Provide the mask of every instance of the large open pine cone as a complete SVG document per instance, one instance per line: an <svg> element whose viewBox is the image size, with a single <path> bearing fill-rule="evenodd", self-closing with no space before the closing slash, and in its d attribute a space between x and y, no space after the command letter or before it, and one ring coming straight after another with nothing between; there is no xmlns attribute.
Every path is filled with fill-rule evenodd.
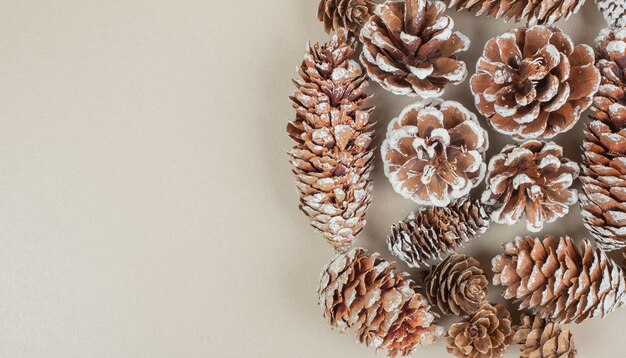
<svg viewBox="0 0 626 358"><path fill-rule="evenodd" d="M521 358L576 358L577 354L574 344L573 338L568 324L562 325L536 317L526 315L522 315L520 325L515 327L514 343L521 349Z"/></svg>
<svg viewBox="0 0 626 358"><path fill-rule="evenodd" d="M317 20L323 21L326 33L343 28L353 33L358 32L362 26L369 18L373 12L376 5L372 0L321 0L318 9Z"/></svg>
<svg viewBox="0 0 626 358"><path fill-rule="evenodd" d="M350 59L355 49L355 40L349 37L345 30L339 30L329 43L308 48L300 70L300 79L294 81L296 89L291 97L297 116L287 127L288 134L297 143L289 153L301 199L300 209L311 219L311 223L336 250L341 251L349 248L365 224L365 213L370 201L372 188L369 175L372 168L373 156L371 143L373 135L372 124L369 119L372 108L360 108L368 96L365 92L367 82L362 68L359 63Z"/></svg>
<svg viewBox="0 0 626 358"><path fill-rule="evenodd" d="M449 353L458 358L493 358L502 357L512 342L513 338L513 332L510 314L505 307L498 304L492 305L485 300L477 312L473 316L462 322L454 324L450 327L446 341L447 348Z"/></svg>
<svg viewBox="0 0 626 358"><path fill-rule="evenodd" d="M496 131L513 136L515 139L538 138L550 138L573 127L579 119L582 112L591 105L593 94L597 91L600 81L600 75L594 64L595 56L592 48L586 45L574 46L570 38L558 29L544 26L536 26L526 29L514 29L487 42L482 56L476 65L476 74L472 76L470 84L474 95L477 109L487 118Z"/></svg>
<svg viewBox="0 0 626 358"><path fill-rule="evenodd" d="M577 12L585 2L584 0L450 0L449 7L455 7L457 11L464 10L468 10L474 12L478 15L485 14L497 18L501 18L507 21L511 19L517 22L525 19L529 25L542 24L551 24L563 18L566 19L571 15Z"/></svg>
<svg viewBox="0 0 626 358"><path fill-rule="evenodd" d="M623 0L596 0L596 2L605 19L610 26L617 28L621 28L626 27L626 2Z"/></svg>
<svg viewBox="0 0 626 358"><path fill-rule="evenodd" d="M528 237L517 237L514 242L505 245L505 253L497 256L492 261L494 274L493 284L504 286L503 296L520 304L520 309L530 308L539 316L560 323L581 322L589 318L602 317L610 313L622 305L626 300L626 281L622 269L601 250L594 250L589 241L584 239L579 250L572 239L566 236L558 239L548 235L544 239Z"/></svg>
<svg viewBox="0 0 626 358"><path fill-rule="evenodd" d="M626 248L626 27L612 32L608 29L603 30L598 40L597 47L600 59L598 63L602 77L600 88L594 99L591 123L587 125L583 145L583 162L581 206L585 225L592 234L600 247L606 250Z"/></svg>
<svg viewBox="0 0 626 358"><path fill-rule="evenodd" d="M422 207L418 212L409 214L404 220L391 226L392 233L387 240L387 244L391 253L405 262L411 267L429 266L429 261L436 261L441 260L443 255L453 252L475 238L483 234L488 228L490 220L479 200L462 199L446 207Z"/></svg>
<svg viewBox="0 0 626 358"><path fill-rule="evenodd" d="M430 99L407 106L398 117L393 119L389 124L386 137L381 149L385 173L397 193L420 204L446 206L452 201L467 195L482 179L485 172L484 153L488 147L487 132L480 126L476 117L458 102Z"/></svg>
<svg viewBox="0 0 626 358"><path fill-rule="evenodd" d="M425 279L426 293L429 300L432 304L437 306L443 314L452 314L459 316L476 313L482 302L486 299L488 281L482 270L478 261L474 258L459 254L453 254L439 264L430 269Z"/></svg>
<svg viewBox="0 0 626 358"><path fill-rule="evenodd" d="M319 286L319 303L323 310L324 316L332 327L342 332L349 330L356 334L361 343L379 350L387 350L390 357L410 355L418 346L431 344L445 333L442 327L435 325L435 318L425 297L415 292L413 282L406 278L407 274L394 272L394 264L383 260L377 253L370 255L362 248L354 248L344 254L339 254L323 269Z"/></svg>
<svg viewBox="0 0 626 358"><path fill-rule="evenodd" d="M365 66L370 77L394 94L427 97L442 96L445 85L461 83L468 75L465 63L457 60L456 54L469 48L469 39L459 32L453 32L454 23L452 19L444 14L446 7L442 1L420 0L399 1L389 0L377 7L374 14L364 26L361 32L361 41L364 46L361 61Z"/></svg>
<svg viewBox="0 0 626 358"><path fill-rule="evenodd" d="M551 223L568 213L570 206L577 202L577 190L571 188L573 181L578 177L579 171L578 165L563 156L562 148L553 142L547 143L535 140L528 140L518 145L506 145L501 152L490 160L486 181L487 186L482 198L484 204L491 207L491 217L494 222L513 225L525 215L528 230L533 232L540 231L545 223Z"/></svg>

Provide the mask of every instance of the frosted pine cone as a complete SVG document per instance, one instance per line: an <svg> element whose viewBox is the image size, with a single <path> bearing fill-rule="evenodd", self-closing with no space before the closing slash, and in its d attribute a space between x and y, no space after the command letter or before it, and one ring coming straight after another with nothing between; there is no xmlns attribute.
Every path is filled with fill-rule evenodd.
<svg viewBox="0 0 626 358"><path fill-rule="evenodd" d="M505 253L493 258L492 263L494 273L493 284L504 286L503 296L520 304L520 309L532 308L538 316L560 323L581 322L587 319L605 316L624 304L626 297L626 281L622 269L601 250L594 250L589 241L583 240L580 250L568 236L556 239L548 234L544 239L525 237L517 237L514 242L505 245Z"/></svg>
<svg viewBox="0 0 626 358"><path fill-rule="evenodd" d="M435 318L425 297L415 292L413 282L406 278L407 274L394 272L394 264L383 260L377 253L370 255L362 248L354 248L346 253L337 255L322 271L319 288L319 303L323 310L324 316L332 327L342 332L348 330L357 335L360 342L366 346L388 351L390 357L409 356L419 345L429 345L444 334L443 328L435 325Z"/></svg>
<svg viewBox="0 0 626 358"><path fill-rule="evenodd" d="M593 120L587 125L583 145L583 164L581 206L585 225L592 234L600 247L605 250L626 248L626 167L624 163L626 159L626 27L612 32L608 29L603 30L597 41L597 48L600 58L598 63L602 76L600 88L594 99L591 116Z"/></svg>
<svg viewBox="0 0 626 358"><path fill-rule="evenodd" d="M475 99L477 110L486 117L495 130L513 137L518 140L530 138L550 138L572 128L580 118L582 112L591 105L593 96L597 90L600 82L600 75L594 64L595 56L592 48L586 45L574 46L570 38L558 29L542 26L535 26L528 29L513 29L502 35L488 41L476 67L476 74L472 76L470 83Z"/></svg>
<svg viewBox="0 0 626 358"><path fill-rule="evenodd" d="M596 0L596 2L605 19L610 26L617 28L621 28L626 27L626 2L623 0Z"/></svg>
<svg viewBox="0 0 626 358"><path fill-rule="evenodd" d="M467 195L482 179L485 172L484 153L488 147L488 140L486 131L480 127L476 116L457 102L438 99L430 99L407 106L398 117L393 119L389 124L386 137L381 149L384 165L385 173L395 190L404 197L420 204L439 206L447 206L452 201Z"/></svg>
<svg viewBox="0 0 626 358"><path fill-rule="evenodd" d="M412 267L428 266L430 261L442 260L442 255L450 253L483 234L489 226L489 218L479 200L470 200L462 199L446 207L422 207L418 212L409 214L403 221L391 226L392 233L387 240L388 247L391 253Z"/></svg>
<svg viewBox="0 0 626 358"><path fill-rule="evenodd" d="M539 231L543 228L544 223L551 223L568 213L570 206L577 202L577 191L571 188L573 181L579 176L579 166L563 156L562 148L553 142L547 143L535 140L528 140L518 145L509 145L504 147L501 152L490 160L486 181L487 186L482 198L484 204L491 207L491 217L494 222L511 225L516 224L524 215L527 221L527 229L534 232Z"/></svg>
<svg viewBox="0 0 626 358"><path fill-rule="evenodd" d="M324 23L324 27L326 32L334 31L343 28L353 33L358 32L362 26L369 18L373 12L376 5L372 0L321 0L318 8L318 12L317 16L318 20Z"/></svg>
<svg viewBox="0 0 626 358"><path fill-rule="evenodd" d="M562 325L539 318L526 315L522 315L520 326L515 327L514 343L521 349L521 358L576 358L577 352L574 346L573 338L568 324Z"/></svg>
<svg viewBox="0 0 626 358"><path fill-rule="evenodd" d="M297 88L291 97L297 116L287 127L288 135L297 143L289 153L301 199L300 209L311 219L311 223L336 250L342 251L350 247L365 224L365 214L371 198L371 182L368 178L372 168L372 122L368 119L373 109L360 107L369 98L365 91L367 84L362 68L359 63L350 59L356 46L354 39L350 38L345 30L339 30L329 43L308 48L300 70L301 79L293 81Z"/></svg>
<svg viewBox="0 0 626 358"><path fill-rule="evenodd" d="M397 1L389 0L376 7L374 14L364 26L360 37L364 47L361 60L367 71L369 76L387 90L398 95L429 97L437 97L442 95L447 84L460 84L467 77L467 70L464 62L457 60L457 54L468 50L470 42L468 38L459 32L453 32L454 23L452 19L444 14L446 7L442 1L416 0Z"/></svg>
<svg viewBox="0 0 626 358"><path fill-rule="evenodd" d="M450 0L449 8L455 7L457 11L464 10L468 10L474 12L478 15L485 14L497 18L501 18L507 21L512 19L517 22L523 19L530 25L541 24L545 24L549 25L561 19L566 19L573 14L579 11L585 0L499 0Z"/></svg>

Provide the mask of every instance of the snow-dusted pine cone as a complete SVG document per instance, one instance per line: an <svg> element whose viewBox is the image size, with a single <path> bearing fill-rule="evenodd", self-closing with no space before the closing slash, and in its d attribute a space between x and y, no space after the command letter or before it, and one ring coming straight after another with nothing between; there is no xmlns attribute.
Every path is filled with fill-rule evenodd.
<svg viewBox="0 0 626 358"><path fill-rule="evenodd" d="M453 31L454 21L444 13L446 6L443 2L434 0L389 0L378 6L373 15L363 27L360 38L364 46L361 60L367 70L369 76L387 90L398 95L429 97L441 96L448 84L459 84L467 77L467 71L465 63L457 59L457 54L468 50L470 42L468 38L459 32Z"/></svg>
<svg viewBox="0 0 626 358"><path fill-rule="evenodd" d="M477 16L483 14L497 18L501 18L506 21L510 20L519 21L524 20L530 25L541 24L545 24L549 25L561 19L566 19L579 10L586 0L486 0L450 0L449 7L455 7L457 11L464 10L475 12Z"/></svg>
<svg viewBox="0 0 626 358"><path fill-rule="evenodd" d="M521 358L576 358L577 352L574 345L574 341L568 324L560 325L556 323L524 314L521 318L521 324L515 327L514 343L521 349Z"/></svg>
<svg viewBox="0 0 626 358"><path fill-rule="evenodd" d="M515 224L524 216L527 221L527 229L534 232L539 231L543 228L544 223L551 223L568 213L570 206L577 202L577 190L571 188L574 180L579 176L579 165L563 157L562 148L553 142L547 143L535 140L528 140L517 145L506 145L501 152L490 159L486 181L487 186L482 198L483 203L490 208L491 217L494 222L511 225Z"/></svg>
<svg viewBox="0 0 626 358"><path fill-rule="evenodd" d="M353 33L358 33L363 24L367 21L373 12L376 5L372 0L321 0L319 4L317 17L319 21L323 22L326 33L343 28Z"/></svg>
<svg viewBox="0 0 626 358"><path fill-rule="evenodd" d="M485 171L484 154L488 147L487 132L480 126L476 116L457 102L438 99L430 99L407 106L398 117L393 119L389 124L385 140L381 149L385 173L395 190L404 197L420 204L439 206L447 206L452 201L467 195L483 178Z"/></svg>
<svg viewBox="0 0 626 358"><path fill-rule="evenodd" d="M596 0L598 7L602 13L609 26L617 28L621 28L626 27L626 2L623 0Z"/></svg>
<svg viewBox="0 0 626 358"><path fill-rule="evenodd" d="M586 45L574 45L569 37L558 29L544 26L535 26L527 29L514 29L488 41L476 67L476 74L472 76L470 83L475 99L477 110L486 117L495 130L509 135L518 140L530 138L550 138L572 128L580 118L582 112L591 105L593 96L597 90L600 82L599 70L594 66L595 56L592 48Z"/></svg>

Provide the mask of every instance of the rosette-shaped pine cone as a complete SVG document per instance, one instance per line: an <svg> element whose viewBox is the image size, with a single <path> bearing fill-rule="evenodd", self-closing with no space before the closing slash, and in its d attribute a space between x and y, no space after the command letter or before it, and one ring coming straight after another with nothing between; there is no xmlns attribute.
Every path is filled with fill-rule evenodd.
<svg viewBox="0 0 626 358"><path fill-rule="evenodd" d="M449 7L455 7L457 11L464 10L468 10L474 12L478 15L484 14L496 18L500 18L506 21L513 19L516 22L524 20L530 25L541 24L545 24L549 25L561 19L566 19L573 14L579 11L586 0L479 0L450 0Z"/></svg>
<svg viewBox="0 0 626 358"><path fill-rule="evenodd" d="M322 271L319 287L319 303L323 310L324 316L332 327L342 332L348 330L357 335L360 342L377 350L387 350L390 357L410 355L418 346L431 344L437 338L445 334L444 329L435 324L436 315L430 311L430 307L425 297L415 292L413 282L406 278L407 274L394 272L394 264L384 260L376 253L371 255L361 248L353 248L346 253L337 255Z"/></svg>
<svg viewBox="0 0 626 358"><path fill-rule="evenodd" d="M626 2L623 0L596 0L596 2L605 19L610 26L618 28L622 27L626 27Z"/></svg>
<svg viewBox="0 0 626 358"><path fill-rule="evenodd" d="M553 142L547 143L535 140L528 140L517 145L509 145L504 147L501 152L490 160L486 181L487 186L482 198L484 204L491 207L491 217L494 222L512 225L525 216L527 223L527 229L534 232L542 230L544 223L551 223L568 213L570 206L577 202L577 190L571 188L573 181L578 177L579 171L578 165L563 156L562 148Z"/></svg>
<svg viewBox="0 0 626 358"><path fill-rule="evenodd" d="M509 135L518 140L537 137L550 138L572 128L580 118L582 112L591 105L593 96L597 90L600 82L599 70L594 66L595 56L592 48L586 45L574 46L570 38L558 29L542 26L535 26L527 29L514 29L487 42L482 56L476 65L476 74L472 76L470 84L477 108L488 120L495 130Z"/></svg>
<svg viewBox="0 0 626 358"><path fill-rule="evenodd" d="M370 201L372 188L369 176L372 166L372 123L369 119L372 108L360 108L368 96L365 92L367 84L363 70L359 63L350 59L355 49L355 40L349 37L345 30L340 30L333 37L330 43L309 47L300 69L300 79L294 81L296 89L291 97L297 116L287 127L287 133L297 143L289 153L301 199L300 209L311 219L311 223L336 250L341 251L349 248L365 224L365 213Z"/></svg>
<svg viewBox="0 0 626 358"><path fill-rule="evenodd" d="M514 343L520 348L521 352L520 358L576 358L577 354L574 344L573 338L568 324L563 325L545 320L535 316L522 315L520 325L515 327Z"/></svg>
<svg viewBox="0 0 626 358"><path fill-rule="evenodd" d="M447 206L452 201L467 195L484 177L485 170L484 153L488 147L487 132L480 126L476 117L458 102L438 99L430 99L407 106L398 117L393 119L389 124L385 140L381 148L385 173L397 193L420 204L439 206Z"/></svg>
<svg viewBox="0 0 626 358"><path fill-rule="evenodd" d="M372 14L376 5L372 0L321 0L319 4L317 17L319 21L324 23L325 32L329 32L343 28L353 33L358 32L364 23Z"/></svg>
<svg viewBox="0 0 626 358"><path fill-rule="evenodd" d="M437 306L443 314L452 314L456 316L462 316L476 313L485 299L487 292L488 281L482 270L478 261L474 258L459 254L453 254L439 264L431 268L425 279L426 293L429 300L432 304Z"/></svg>
<svg viewBox="0 0 626 358"><path fill-rule="evenodd" d="M605 250L626 248L626 27L612 31L608 29L603 30L598 40L597 47L600 59L598 63L602 76L600 88L594 99L591 116L593 120L587 125L583 145L583 171L581 177L582 186L581 205L584 222L600 247Z"/></svg>
<svg viewBox="0 0 626 358"><path fill-rule="evenodd" d="M589 241L584 239L579 250L570 237L555 238L548 235L543 239L528 237L517 237L514 242L505 245L505 253L497 256L492 261L494 274L493 284L504 286L503 296L520 304L520 309L532 308L538 317L549 319L559 323L581 322L589 318L602 317L610 313L622 305L626 300L626 281L622 269L601 250L594 250Z"/></svg>
<svg viewBox="0 0 626 358"><path fill-rule="evenodd" d="M489 226L490 220L479 200L462 199L446 207L422 207L418 212L409 214L404 220L391 226L392 233L387 240L387 244L391 253L405 262L411 267L429 266L429 261L440 261L443 255L453 252L471 240L483 234Z"/></svg>
<svg viewBox="0 0 626 358"><path fill-rule="evenodd" d="M446 345L449 353L458 358L493 358L502 357L512 342L513 338L513 333L510 313L502 306L498 304L492 305L485 300L479 309L473 316L462 322L454 324L450 327L446 341Z"/></svg>
<svg viewBox="0 0 626 358"><path fill-rule="evenodd" d="M367 69L369 76L387 90L398 95L429 97L441 96L447 84L460 84L467 76L467 70L464 62L457 60L457 54L468 49L470 42L468 38L459 32L453 32L454 21L444 13L446 7L443 2L432 0L389 0L377 7L373 15L363 27L360 36L364 48L360 59Z"/></svg>

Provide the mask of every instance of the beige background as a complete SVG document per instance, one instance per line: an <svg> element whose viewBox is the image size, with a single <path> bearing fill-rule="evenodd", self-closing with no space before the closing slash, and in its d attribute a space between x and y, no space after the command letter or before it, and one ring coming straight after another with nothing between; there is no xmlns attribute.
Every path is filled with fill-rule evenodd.
<svg viewBox="0 0 626 358"><path fill-rule="evenodd" d="M358 346L352 337L329 330L316 303L316 286L321 267L333 256L329 248L310 228L297 207L298 199L285 153L291 145L283 130L292 113L287 97L307 39L322 41L328 39L315 19L316 0L158 1L154 0L54 1L0 1L0 357L371 357L374 353ZM393 192L376 160L374 199L360 244L391 258L383 244L390 224L416 207ZM593 320L573 329L581 357L619 357L626 349L622 331L625 309L604 320ZM463 56L472 70L486 40L515 25L451 12L459 29L473 40L471 51ZM590 0L580 13L561 26L578 42L591 43L602 25L601 19ZM465 250L481 258L487 270L500 245L525 229L494 226L486 236ZM389 95L374 84L378 142L383 138L386 123L412 100ZM546 232L585 236L577 208L567 218L546 227ZM572 158L579 159L581 126L557 138ZM467 83L448 90L444 98L457 99L474 110ZM447 357L442 343L419 351L419 357ZM490 153L497 152L507 140L493 133Z"/></svg>

